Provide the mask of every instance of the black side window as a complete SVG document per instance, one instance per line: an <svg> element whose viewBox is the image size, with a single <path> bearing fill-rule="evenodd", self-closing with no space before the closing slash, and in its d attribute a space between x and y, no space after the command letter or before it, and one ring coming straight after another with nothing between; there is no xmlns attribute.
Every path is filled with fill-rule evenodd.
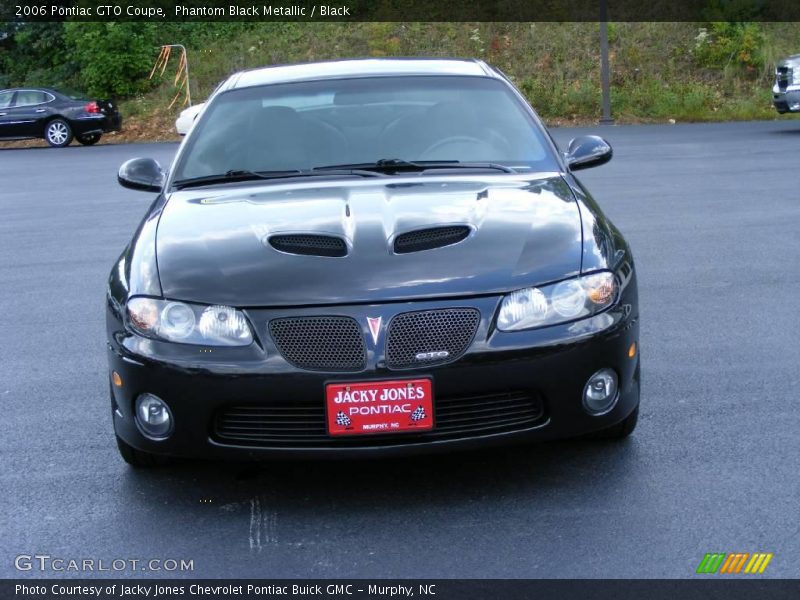
<svg viewBox="0 0 800 600"><path fill-rule="evenodd" d="M0 108L7 108L11 106L11 102L14 94L13 90L8 92L0 93Z"/></svg>
<svg viewBox="0 0 800 600"><path fill-rule="evenodd" d="M46 93L35 91L18 91L14 106L19 107L40 104L46 102L48 99Z"/></svg>

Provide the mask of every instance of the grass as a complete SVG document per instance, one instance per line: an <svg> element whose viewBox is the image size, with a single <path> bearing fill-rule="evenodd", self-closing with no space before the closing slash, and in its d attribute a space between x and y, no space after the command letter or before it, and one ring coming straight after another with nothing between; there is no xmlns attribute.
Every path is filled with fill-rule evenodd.
<svg viewBox="0 0 800 600"><path fill-rule="evenodd" d="M267 23L259 24L228 24L223 35L199 36L190 51L194 98L203 99L224 77L238 70L273 64L356 57L411 56L448 56L481 58L503 70L517 84L543 118L551 124L594 121L600 117L599 25L595 23ZM745 61L735 53L727 57L723 35L730 30L722 27L720 36L713 31L703 45L697 40L703 24L685 23L611 23L609 30L612 77L612 111L618 122L711 121L737 119L773 119L778 117L771 104L771 88L775 61L785 55L800 52L800 29L793 23L762 23L753 25L758 48L748 53ZM163 106L163 92L145 99L145 106Z"/></svg>
<svg viewBox="0 0 800 600"><path fill-rule="evenodd" d="M202 101L222 79L239 70L275 64L358 57L427 56L480 58L506 72L550 126L595 123L601 114L599 24L590 23L192 23L180 36L161 39L159 43L184 43L189 49L193 101ZM610 23L609 30L612 93L612 113L617 123L711 121L792 118L778 115L771 104L771 90L775 60L800 51L800 27L795 23L755 23L740 29L730 24L667 23ZM168 107L175 93L171 85L175 61L150 93L121 102L126 131L110 139L129 141L177 139L173 123L181 107Z"/></svg>

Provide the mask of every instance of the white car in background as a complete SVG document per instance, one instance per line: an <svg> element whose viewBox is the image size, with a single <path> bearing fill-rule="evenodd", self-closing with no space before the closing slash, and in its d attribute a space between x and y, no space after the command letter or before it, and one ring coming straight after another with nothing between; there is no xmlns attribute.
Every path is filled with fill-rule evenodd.
<svg viewBox="0 0 800 600"><path fill-rule="evenodd" d="M204 107L204 103L200 103L189 107L183 110L177 118L175 125L178 134L182 136L187 134L197 117Z"/></svg>
<svg viewBox="0 0 800 600"><path fill-rule="evenodd" d="M773 92L773 103L778 113L783 114L789 112L795 113L800 112L800 53L778 61L775 73L776 77L772 92Z"/></svg>

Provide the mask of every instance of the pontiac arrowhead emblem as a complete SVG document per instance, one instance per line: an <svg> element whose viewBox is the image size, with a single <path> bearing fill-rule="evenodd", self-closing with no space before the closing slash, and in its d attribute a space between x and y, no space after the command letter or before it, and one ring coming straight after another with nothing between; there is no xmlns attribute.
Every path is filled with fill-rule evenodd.
<svg viewBox="0 0 800 600"><path fill-rule="evenodd" d="M367 317L368 324L369 328L373 341L374 345L377 345L382 319L382 317L372 318L374 317Z"/></svg>

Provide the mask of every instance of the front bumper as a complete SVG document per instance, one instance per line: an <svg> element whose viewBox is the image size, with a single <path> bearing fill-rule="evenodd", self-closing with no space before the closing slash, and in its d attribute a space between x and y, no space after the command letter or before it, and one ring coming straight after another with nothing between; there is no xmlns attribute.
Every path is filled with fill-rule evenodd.
<svg viewBox="0 0 800 600"><path fill-rule="evenodd" d="M405 311L468 305L479 309L482 316L476 337L465 355L451 363L433 367L399 371L386 369L380 350L370 351L366 369L357 373L310 372L290 366L267 338L266 322L283 311L247 311L260 342L245 348L213 349L156 342L126 333L113 310L109 310L109 367L121 376L122 387L112 386L112 410L116 434L132 447L149 452L177 456L231 459L253 459L275 457L344 457L404 454L468 448L574 436L610 427L627 417L639 404L638 308L634 283L626 287L618 304L609 311L583 321L525 332L503 333L492 328L499 297L455 301L421 302L397 305L343 307L294 310L290 314L390 315ZM432 377L435 410L467 397L473 410L483 397L489 414L499 397L525 397L542 410L524 422L508 420L466 430L332 438L320 433L271 438L269 442L230 439L220 434L219 415L232 407L306 407L314 431L324 428L324 384L333 381L356 381ZM165 441L152 441L141 434L133 418L135 397L144 392L155 394L168 403L175 420L175 432ZM582 396L586 380L599 369L611 367L619 374L619 399L613 410L602 416L589 416L582 407ZM632 343L637 343L634 357L628 355Z"/></svg>
<svg viewBox="0 0 800 600"><path fill-rule="evenodd" d="M781 114L789 112L800 112L800 85L791 85L782 90L776 85L773 88L773 103L777 111Z"/></svg>

